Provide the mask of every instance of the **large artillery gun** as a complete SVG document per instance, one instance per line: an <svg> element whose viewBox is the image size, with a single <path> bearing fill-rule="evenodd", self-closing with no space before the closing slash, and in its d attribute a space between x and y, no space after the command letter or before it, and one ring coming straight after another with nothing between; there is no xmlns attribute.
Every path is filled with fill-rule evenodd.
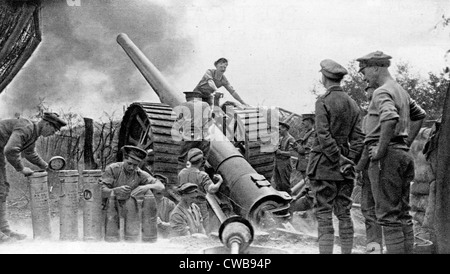
<svg viewBox="0 0 450 274"><path fill-rule="evenodd" d="M258 223L267 216L284 216L287 212L291 198L289 194L275 190L269 180L273 168L274 156L274 148L270 149L271 130L277 130L277 128L270 129L266 119L267 115L256 108L236 108L231 113L235 119L234 123L214 123L211 130L211 143L210 154L207 160L210 166L224 178L224 184L228 190L227 195L232 205L235 213ZM117 41L145 78L159 98L162 103L146 102L133 103L129 106L124 115L119 134L119 146L130 144L135 145L147 150L152 148L155 154L153 171L168 178L169 183L165 186L169 190L178 184L177 179L177 162L181 143L171 137L171 130L176 118L173 109L184 102L183 93L174 89L161 73L147 58L126 34L118 34ZM233 127L238 127L243 140L234 143L226 136L228 131L236 132Z"/></svg>

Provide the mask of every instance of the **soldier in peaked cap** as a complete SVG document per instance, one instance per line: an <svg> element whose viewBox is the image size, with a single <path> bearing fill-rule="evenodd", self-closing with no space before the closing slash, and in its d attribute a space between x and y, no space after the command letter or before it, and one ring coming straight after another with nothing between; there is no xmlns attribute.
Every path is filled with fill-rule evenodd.
<svg viewBox="0 0 450 274"><path fill-rule="evenodd" d="M314 120L315 114L302 114L302 126L305 131L303 137L296 141L294 145L294 149L298 154L298 159L297 163L296 168L301 174L304 181L304 184L301 189L299 195L295 195L295 200L291 205L292 211L305 211L313 208L313 200L314 202L313 194L309 191L311 191L311 187L309 179L306 175L306 171L310 153L313 144L315 133L314 127L315 119Z"/></svg>
<svg viewBox="0 0 450 274"><path fill-rule="evenodd" d="M42 169L47 169L48 165L38 154L35 148L35 144L39 136L47 137L53 135L62 127L66 125L66 122L59 118L58 114L45 112L39 122L33 122L25 118L6 119L0 121L0 243L15 239L21 240L25 238L25 235L11 231L6 216L6 200L9 190L9 184L6 177L6 164L5 157L14 168L26 176L32 175L33 171L29 168L24 166L21 159L21 154L31 163Z"/></svg>
<svg viewBox="0 0 450 274"><path fill-rule="evenodd" d="M156 231L156 220L157 216L156 203L152 190L163 190L164 186L159 180L139 168L140 163L147 157L147 151L135 146L126 145L121 148L123 155L123 162L112 163L106 167L100 181L102 188L102 195L104 208L106 211L107 199L115 199L114 202L119 212L119 216L125 218L130 210L137 210L137 207L142 204L144 200L154 207L154 210L149 209L149 212L142 214L147 214L154 220L154 224L141 224L144 225L154 225L154 231ZM153 241L157 237L148 239L143 236L143 241ZM135 238L130 238L126 240L138 240Z"/></svg>
<svg viewBox="0 0 450 274"><path fill-rule="evenodd" d="M280 191L284 191L291 194L290 182L290 178L292 170L291 161L290 163L291 154L293 157L293 147L295 140L293 136L289 134L290 125L284 121L279 121L279 141L278 148L275 153L275 160L273 176L273 181L275 185L275 189Z"/></svg>
<svg viewBox="0 0 450 274"><path fill-rule="evenodd" d="M315 212L318 222L319 253L333 253L334 231L332 217L333 212L339 220L339 234L341 241L341 250L343 254L352 252L354 230L350 214L352 202L351 197L353 189L354 173L341 171L341 167L345 166L349 167L353 163L358 161L363 147L363 136L360 126L360 112L357 103L346 94L339 84L348 71L335 61L327 59L320 62L322 77L322 82L327 91L324 95L318 98L315 105L315 128L316 134L310 154L307 172L315 198Z"/></svg>
<svg viewBox="0 0 450 274"><path fill-rule="evenodd" d="M218 174L214 175L216 183L213 182L206 172L202 171L201 168L205 159L202 151L196 147L189 150L187 157L187 164L186 168L182 169L178 175L178 179L180 186L189 183L193 183L197 185L201 197L194 202L200 207L203 219L202 221L207 233L209 233L213 231L218 222L215 219L215 215L212 209L206 201L206 194L210 193L214 194L218 191L223 181L222 177Z"/></svg>
<svg viewBox="0 0 450 274"><path fill-rule="evenodd" d="M413 253L414 237L412 219L409 210L410 183L414 177L414 163L413 158L409 152L409 146L416 137L426 113L412 100L407 92L393 79L388 70L390 63L391 56L387 55L380 51L376 51L357 59L360 65L360 70L369 86L378 88L374 91L368 109L369 114L365 121L365 128L366 134L364 142L368 150L369 160L368 174L375 205L375 212L377 223L381 225L386 246L387 253Z"/></svg>

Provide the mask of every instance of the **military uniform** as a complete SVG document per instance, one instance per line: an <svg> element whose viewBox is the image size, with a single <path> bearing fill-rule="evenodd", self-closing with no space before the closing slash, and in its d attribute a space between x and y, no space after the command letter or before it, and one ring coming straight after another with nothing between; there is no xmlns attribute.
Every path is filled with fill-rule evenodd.
<svg viewBox="0 0 450 274"><path fill-rule="evenodd" d="M312 148L314 140L315 132L314 128L312 128L306 132L302 139L296 141L295 149L299 155L298 160L296 167L297 171L301 173L304 181L304 185L299 195L300 198L295 201L291 205L292 211L303 211L308 210L313 208L314 202L314 195L311 191L311 185L309 179L306 175L306 172L309 159L310 152ZM303 120L307 119L311 119L314 125L314 115L306 114L302 115Z"/></svg>
<svg viewBox="0 0 450 274"><path fill-rule="evenodd" d="M276 189L280 191L284 191L290 194L291 193L290 182L290 178L292 171L291 161L290 160L291 156L276 154L275 159L273 177L274 184ZM294 137L287 132L285 136L280 136L279 145L279 150L283 151L288 152L292 151L295 141ZM285 125L289 131L289 125L280 121L280 124Z"/></svg>
<svg viewBox="0 0 450 274"><path fill-rule="evenodd" d="M393 136L388 145L386 154L379 160L370 160L368 172L375 205L375 212L377 221L382 227L385 242L388 253L412 253L414 238L412 218L409 212L410 208L409 204L410 184L414 177L414 161L406 142L410 122L411 100L408 93L394 80L390 78L374 91L368 110L366 124L367 131L364 143L368 148L378 146L381 137L381 123L386 121L395 120L396 122ZM372 66L389 67L391 57L378 51L357 59L360 64L360 71Z"/></svg>
<svg viewBox="0 0 450 274"><path fill-rule="evenodd" d="M199 194L199 198L196 203L199 207L203 218L202 221L204 227L209 234L212 230L212 220L215 216L211 208L206 200L206 194L208 189L213 183L208 174L207 173L196 168L191 166L187 168L182 169L178 175L178 181L180 186L189 183L193 183L197 185ZM202 152L198 149L193 149L188 152L187 160L194 164L203 161L203 156Z"/></svg>
<svg viewBox="0 0 450 274"><path fill-rule="evenodd" d="M202 216L199 207L194 203L190 203L190 199L185 203L186 196L190 196L192 195L197 196L198 194L197 189L199 188L193 183L185 183L179 187L178 193L180 194L182 201L180 201L170 215L170 221L172 236L184 236L199 233L205 234L205 230L202 223Z"/></svg>
<svg viewBox="0 0 450 274"><path fill-rule="evenodd" d="M42 169L47 169L48 164L38 155L35 148L35 144L41 134L39 124L26 119L19 118L17 119L6 119L0 121L0 231L7 235L15 233L10 231L8 223L6 219L6 201L9 191L9 183L7 182L6 171L6 164L5 157L18 173L24 170L24 166L21 160L21 154L31 163ZM53 113L44 113L42 120L52 124L56 131L67 124L59 118L57 114Z"/></svg>
<svg viewBox="0 0 450 274"><path fill-rule="evenodd" d="M177 119L173 128L174 132L181 141L180 148L180 155L178 158L178 172L186 166L186 159L188 151L193 148L199 148L203 153L206 159L208 158L210 149L210 140L209 129L212 123L211 109L207 103L201 101L198 97L199 96L197 92L185 92L187 101L180 106L174 109L177 115Z"/></svg>
<svg viewBox="0 0 450 274"><path fill-rule="evenodd" d="M170 234L170 215L176 206L176 204L172 201L166 197L162 197L159 201L157 199L157 212L158 216L162 223L158 223L158 235L160 235L164 238L167 238Z"/></svg>
<svg viewBox="0 0 450 274"><path fill-rule="evenodd" d="M372 185L370 181L368 170L370 161L369 154L369 147L365 145L361 158L355 167L356 171L362 173L361 198L361 211L365 219L366 235L366 245L369 247L375 247L374 243L376 243L380 251L382 250L383 242L382 226L377 222L375 210L375 202L372 190ZM425 118L426 114L424 110L412 99L410 97L409 109L410 107L410 117L411 121L417 121ZM362 123L363 131L365 135L371 129L367 127L366 120L369 116L365 116ZM369 248L368 252L374 251Z"/></svg>
<svg viewBox="0 0 450 274"><path fill-rule="evenodd" d="M138 167L132 171L126 170L124 162L117 162L107 166L100 180L102 190L103 204L103 209L107 212L110 204L108 200L114 198L114 204L117 209L119 214L123 218L127 218L128 210L133 210L133 213L139 212L138 207L143 207L144 203L149 204L148 212L144 212L143 214L147 214L151 220L149 226L152 226L154 232L157 228L157 207L155 198L151 189L131 197L131 192L138 187L159 182L160 181ZM133 146L124 146L122 150L125 156L133 159L139 162L143 161L148 153L144 150ZM127 194L116 193L116 189L125 186L129 186L131 191ZM143 237L144 241L152 241L157 239L157 232L156 235L150 235L148 239Z"/></svg>
<svg viewBox="0 0 450 274"><path fill-rule="evenodd" d="M332 211L339 220L339 232L342 253L350 253L353 245L353 225L350 214L352 203L351 196L353 188L353 180L354 174L342 175L341 170L343 156L354 162L359 159L363 146L363 136L360 126L360 112L356 102L345 93L339 85L329 86L327 92L316 101L315 110L316 119L315 124L316 136L309 160L307 175L310 179L316 201L315 211L318 222L318 236L320 253L333 253L334 231L332 220ZM321 62L322 74L329 79L339 82L348 71L334 61L328 59Z"/></svg>

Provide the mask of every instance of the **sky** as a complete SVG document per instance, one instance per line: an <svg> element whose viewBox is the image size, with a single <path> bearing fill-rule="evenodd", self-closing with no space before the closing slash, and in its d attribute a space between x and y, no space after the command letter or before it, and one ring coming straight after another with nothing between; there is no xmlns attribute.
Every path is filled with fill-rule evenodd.
<svg viewBox="0 0 450 274"><path fill-rule="evenodd" d="M314 112L315 97L310 91L320 80L319 63L324 59L332 59L345 66L355 59L373 51L380 50L392 56L392 63L408 62L415 71L424 75L429 71L440 72L445 64L444 55L450 47L450 28L436 27L442 20L443 13L450 17L450 1L444 0L358 0L310 0L221 0L47 0L41 5L43 40L33 55L8 87L0 95L0 119L11 117L16 113L27 115L34 113L36 105L42 100L54 111L74 112L83 117L98 119L108 114L120 119L123 115L124 107L134 102L159 102L158 98L116 41L118 33L126 33L180 93L194 88L206 70L213 67L214 61L223 56L230 61L225 75L244 101L251 105L278 106L299 114ZM233 98L222 88L226 101Z"/></svg>

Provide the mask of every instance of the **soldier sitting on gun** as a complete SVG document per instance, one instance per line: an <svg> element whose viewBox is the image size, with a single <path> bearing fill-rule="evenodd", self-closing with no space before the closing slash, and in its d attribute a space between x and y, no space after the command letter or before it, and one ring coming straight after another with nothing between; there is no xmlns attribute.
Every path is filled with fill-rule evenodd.
<svg viewBox="0 0 450 274"><path fill-rule="evenodd" d="M206 233L202 223L202 216L199 208L196 203L200 194L197 185L193 183L185 183L178 188L177 191L181 199L175 208L172 212L170 216L170 221L172 236L186 236L190 235L195 236L206 237Z"/></svg>
<svg viewBox="0 0 450 274"><path fill-rule="evenodd" d="M180 171L178 177L180 185L188 183L193 183L198 186L199 198L196 203L200 208L203 218L203 224L208 234L212 231L211 217L209 216L214 217L214 213L209 212L213 210L209 207L205 197L206 193L210 193L214 194L218 191L223 181L222 177L218 174L214 174L214 178L218 182L214 184L206 172L200 170L202 165L205 160L203 154L201 150L197 148L193 148L189 150L187 157L187 163L186 168Z"/></svg>
<svg viewBox="0 0 450 274"><path fill-rule="evenodd" d="M101 179L102 189L102 196L106 206L106 199L110 199L115 198L115 202L108 201L108 206L113 205L118 209L119 215L126 219L126 215L134 212L128 212L133 209L138 210L138 206L145 200L152 200L150 204L154 205L154 210L149 210L152 212L143 212L143 214L152 214L154 218L156 228L156 202L152 190L163 190L164 186L160 181L138 167L141 162L147 155L146 151L137 147L128 145L121 148L124 155L123 162L114 163L107 166ZM145 240L143 234L143 240Z"/></svg>

